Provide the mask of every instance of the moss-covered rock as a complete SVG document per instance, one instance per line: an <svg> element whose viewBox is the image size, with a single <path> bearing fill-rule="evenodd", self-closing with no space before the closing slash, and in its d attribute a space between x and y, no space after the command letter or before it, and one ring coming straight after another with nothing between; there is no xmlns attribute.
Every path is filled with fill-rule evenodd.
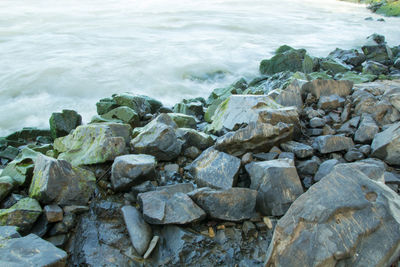
<svg viewBox="0 0 400 267"><path fill-rule="evenodd" d="M375 75L361 73L353 72L355 71L351 71L343 73L342 73L335 75L335 79L340 80L346 80L351 81L355 84L369 82L373 81L377 79L377 76Z"/></svg>
<svg viewBox="0 0 400 267"><path fill-rule="evenodd" d="M23 198L14 205L8 209L0 209L0 225L8 225L20 227L21 231L25 231L29 230L42 212L42 208L37 200L30 198Z"/></svg>
<svg viewBox="0 0 400 267"><path fill-rule="evenodd" d="M320 62L321 69L327 71L327 73L334 76L335 75L338 73L343 73L351 70L352 68L352 67L348 65L337 60L332 59L328 58L330 59L325 59Z"/></svg>
<svg viewBox="0 0 400 267"><path fill-rule="evenodd" d="M107 121L121 122L126 123L132 126L133 128L139 126L140 122L140 119L138 114L132 109L126 106L122 106L115 108L106 113L100 116L103 118Z"/></svg>
<svg viewBox="0 0 400 267"><path fill-rule="evenodd" d="M123 94L119 94L113 95L113 99L119 107L120 106L124 106L128 107L132 109L141 117L142 117L146 114L151 113L152 108L150 104L145 97L138 95L127 93L121 93Z"/></svg>
<svg viewBox="0 0 400 267"><path fill-rule="evenodd" d="M82 124L82 118L76 111L72 110L62 110L62 112L60 113L52 113L52 114L49 120L51 134L53 138L53 139L67 135L74 129L78 126Z"/></svg>
<svg viewBox="0 0 400 267"><path fill-rule="evenodd" d="M201 117L205 114L203 108L205 104L205 100L202 98L195 98L193 99L185 99L178 103L173 107L173 111L176 113L180 113L197 117Z"/></svg>
<svg viewBox="0 0 400 267"><path fill-rule="evenodd" d="M180 113L167 113L168 116L176 123L179 128L196 128L196 121L195 117L188 115Z"/></svg>
<svg viewBox="0 0 400 267"><path fill-rule="evenodd" d="M14 186L15 182L11 177L7 176L4 176L0 177L0 201L2 201L5 197L9 196L8 195L12 190Z"/></svg>

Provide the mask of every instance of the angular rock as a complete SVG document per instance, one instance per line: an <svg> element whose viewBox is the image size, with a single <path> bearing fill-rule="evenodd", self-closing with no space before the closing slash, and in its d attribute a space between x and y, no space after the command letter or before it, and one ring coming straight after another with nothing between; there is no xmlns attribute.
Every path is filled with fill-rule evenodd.
<svg viewBox="0 0 400 267"><path fill-rule="evenodd" d="M142 215L135 207L131 206L125 206L121 209L131 240L132 244L136 251L140 256L143 256L147 250L147 249L152 238L152 230L150 226L144 220Z"/></svg>
<svg viewBox="0 0 400 267"><path fill-rule="evenodd" d="M0 158L4 158L10 160L14 160L17 156L19 153L19 149L11 146L7 146L4 150L0 151Z"/></svg>
<svg viewBox="0 0 400 267"><path fill-rule="evenodd" d="M238 158L217 150L212 147L202 152L200 156L193 161L190 167L190 171L195 180L196 184L200 187L209 187L217 189L228 189L233 187L236 183L239 170L241 163L240 159Z"/></svg>
<svg viewBox="0 0 400 267"><path fill-rule="evenodd" d="M353 169L361 172L368 177L373 180L378 182L385 183L385 164L379 160L373 159L367 159L352 163L344 163L338 164L334 167L332 171L337 171L341 168L344 167L349 167L353 168Z"/></svg>
<svg viewBox="0 0 400 267"><path fill-rule="evenodd" d="M201 150L205 150L206 149L214 144L214 140L211 135L192 129L188 128L179 128L176 132L177 136L180 138L184 141L183 147L188 147L193 146Z"/></svg>
<svg viewBox="0 0 400 267"><path fill-rule="evenodd" d="M301 94L301 86L304 82L296 79L294 79L284 90L280 90L274 100L279 104L286 107L295 106L300 111L303 107L303 102Z"/></svg>
<svg viewBox="0 0 400 267"><path fill-rule="evenodd" d="M398 258L400 247L400 220L398 216L400 209L400 197L386 186L380 183L375 182L348 164L336 169L312 187L295 201L284 216L278 222L269 248L265 266L389 266Z"/></svg>
<svg viewBox="0 0 400 267"><path fill-rule="evenodd" d="M314 139L313 148L319 151L320 153L325 154L339 151L348 150L355 146L354 145L353 141L351 138L339 135L327 135L323 136L320 136Z"/></svg>
<svg viewBox="0 0 400 267"><path fill-rule="evenodd" d="M96 179L93 173L87 170L77 167L72 166L69 162L62 160L58 160L43 155L39 155L36 161L31 185L29 189L29 193L30 197L34 198L45 204L55 203L63 206L66 205L86 205L95 188Z"/></svg>
<svg viewBox="0 0 400 267"><path fill-rule="evenodd" d="M118 107L117 103L111 98L102 98L104 99L100 99L99 102L96 103L97 113L97 114L102 115L112 110L113 109Z"/></svg>
<svg viewBox="0 0 400 267"><path fill-rule="evenodd" d="M301 143L293 141L287 141L289 142L282 143L280 146L284 152L290 152L294 153L297 158L301 159L309 157L313 155L313 149L311 146Z"/></svg>
<svg viewBox="0 0 400 267"><path fill-rule="evenodd" d="M309 121L310 125L310 127L315 128L321 128L325 126L326 122L325 120L321 118L316 117L314 118L313 118Z"/></svg>
<svg viewBox="0 0 400 267"><path fill-rule="evenodd" d="M72 110L62 110L62 112L60 113L52 113L52 114L49 120L51 135L54 139L64 136L68 135L71 131L77 127L82 124L82 117L76 111Z"/></svg>
<svg viewBox="0 0 400 267"><path fill-rule="evenodd" d="M352 162L360 160L364 158L364 154L362 152L355 148L353 148L346 152L346 154L344 156L345 160L349 162Z"/></svg>
<svg viewBox="0 0 400 267"><path fill-rule="evenodd" d="M11 177L7 176L3 176L1 177L0 178L0 201L1 201L9 195L14 187L15 182Z"/></svg>
<svg viewBox="0 0 400 267"><path fill-rule="evenodd" d="M30 229L39 216L42 212L40 205L35 199L29 198L24 198L19 201L11 207L7 209L0 209L0 225L4 225L17 226L20 230L24 232Z"/></svg>
<svg viewBox="0 0 400 267"><path fill-rule="evenodd" d="M140 125L140 120L139 116L134 110L130 108L125 106L121 106L113 109L102 115L101 114L101 118L112 121L113 120L117 120L130 125L133 127L136 127Z"/></svg>
<svg viewBox="0 0 400 267"><path fill-rule="evenodd" d="M48 222L55 222L62 221L63 219L63 210L57 205L46 205L44 208L44 213Z"/></svg>
<svg viewBox="0 0 400 267"><path fill-rule="evenodd" d="M388 74L389 72L389 68L386 66L380 63L372 61L367 61L367 62L363 64L363 71L362 69L363 74L367 74L374 75L378 76L382 74Z"/></svg>
<svg viewBox="0 0 400 267"><path fill-rule="evenodd" d="M367 115L363 115L359 126L356 132L355 131L354 141L361 143L368 143L372 141L375 136L379 131L379 128L371 116Z"/></svg>
<svg viewBox="0 0 400 267"><path fill-rule="evenodd" d="M352 68L352 66L346 64L338 60L337 60L329 58L327 59L323 59L320 61L320 65L321 69L326 71L329 74L333 76L334 76L339 73L344 73L351 70Z"/></svg>
<svg viewBox="0 0 400 267"><path fill-rule="evenodd" d="M116 157L112 165L111 174L111 180L114 190L119 191L129 191L131 186L137 185L147 180L154 180L156 177L156 173L155 169L157 162L154 156L141 154L137 154L133 155L125 155Z"/></svg>
<svg viewBox="0 0 400 267"><path fill-rule="evenodd" d="M317 80L312 81L307 83L302 86L302 95L305 96L309 93L313 95L318 99L322 96L327 96L335 94L341 97L345 97L349 95L350 95L351 91L352 91L353 83L349 81L322 80L317 79Z"/></svg>
<svg viewBox="0 0 400 267"><path fill-rule="evenodd" d="M34 167L34 162L40 153L34 151L28 148L24 148L17 157L6 166L2 171L1 176L9 176L14 180L17 185L23 185L29 181L30 181Z"/></svg>
<svg viewBox="0 0 400 267"><path fill-rule="evenodd" d="M193 118L193 116L180 113L167 113L167 115L171 117L172 120L176 123L179 128L194 128L195 130L197 122L194 116Z"/></svg>
<svg viewBox="0 0 400 267"><path fill-rule="evenodd" d="M311 175L313 176L317 172L320 165L320 160L318 157L314 156L312 159L304 161L298 162L296 167L297 167L298 172L303 175Z"/></svg>
<svg viewBox="0 0 400 267"><path fill-rule="evenodd" d="M173 109L175 113L181 113L197 117L202 116L204 115L204 111L203 109L204 103L198 99L191 99L187 100L185 99L181 102L176 104Z"/></svg>
<svg viewBox="0 0 400 267"><path fill-rule="evenodd" d="M362 50L366 57L366 60L370 60L375 61L379 63L387 65L391 63L393 59L393 55L391 49L385 44L379 44L377 45L367 45L362 47Z"/></svg>
<svg viewBox="0 0 400 267"><path fill-rule="evenodd" d="M70 134L64 137L57 138L54 143L54 148L61 153L58 158L64 160L69 161L73 166L101 163L112 160L116 157L124 153L127 142L129 142L131 133L131 128L128 124L108 123L97 124L83 125L78 127Z"/></svg>
<svg viewBox="0 0 400 267"><path fill-rule="evenodd" d="M259 162L254 162L246 165L245 167L250 176L251 182L250 189L258 190L257 201L257 210L265 215L281 216L285 213L293 201L303 193L303 189L293 161L289 159L277 159L279 160L274 160Z"/></svg>
<svg viewBox="0 0 400 267"><path fill-rule="evenodd" d="M136 112L140 117L142 117L146 114L151 113L151 106L149 102L147 101L146 97L129 93L123 93L121 94L113 95L113 99L118 106L125 106L130 108Z"/></svg>
<svg viewBox="0 0 400 267"><path fill-rule="evenodd" d="M371 145L372 152L371 156L381 159L392 165L400 165L400 123L395 123L384 131L376 134Z"/></svg>
<svg viewBox="0 0 400 267"><path fill-rule="evenodd" d="M230 221L241 221L252 218L255 214L257 191L245 188L233 188L225 190L213 190L209 188L203 188L193 191L188 194L190 198L212 218L215 219Z"/></svg>
<svg viewBox="0 0 400 267"><path fill-rule="evenodd" d="M320 163L320 165L317 172L314 177L314 181L317 182L319 181L333 170L333 168L340 162L336 159L332 159L324 161L321 165Z"/></svg>
<svg viewBox="0 0 400 267"><path fill-rule="evenodd" d="M334 51L329 54L329 57L334 58L336 58L347 64L351 65L355 67L359 66L366 60L366 56L362 53L355 49L347 50L336 48Z"/></svg>
<svg viewBox="0 0 400 267"><path fill-rule="evenodd" d="M329 110L327 111L331 110L336 109L344 105L345 99L337 95L331 95L329 96L321 96L318 103L318 106L320 109Z"/></svg>

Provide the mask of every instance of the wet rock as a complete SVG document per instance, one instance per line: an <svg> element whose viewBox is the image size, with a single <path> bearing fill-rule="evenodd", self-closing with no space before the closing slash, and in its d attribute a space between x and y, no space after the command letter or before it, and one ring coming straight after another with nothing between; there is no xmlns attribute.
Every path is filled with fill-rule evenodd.
<svg viewBox="0 0 400 267"><path fill-rule="evenodd" d="M175 105L173 109L175 113L181 113L197 117L202 116L204 115L204 111L203 108L204 104L201 100L197 98L198 99L191 99L187 100L185 99L181 102Z"/></svg>
<svg viewBox="0 0 400 267"><path fill-rule="evenodd" d="M325 154L339 151L348 150L355 146L351 138L339 135L328 135L324 136L320 136L314 139L313 148L319 151L320 153Z"/></svg>
<svg viewBox="0 0 400 267"><path fill-rule="evenodd" d="M0 225L5 226L3 225L17 226L20 230L24 232L30 229L39 216L42 212L40 205L35 199L29 198L24 198L19 201L11 207L7 209L0 209Z"/></svg>
<svg viewBox="0 0 400 267"><path fill-rule="evenodd" d="M195 180L196 184L200 187L209 187L217 189L228 189L235 186L241 162L239 158L230 155L219 151L211 147L203 152L197 159L193 161L190 167L190 171Z"/></svg>
<svg viewBox="0 0 400 267"><path fill-rule="evenodd" d="M187 190L181 190L182 187L171 186L173 187L168 187L161 190L142 193L137 196L142 209L145 221L151 224L185 224L200 221L206 217L206 213L191 200L191 198L186 195Z"/></svg>
<svg viewBox="0 0 400 267"><path fill-rule="evenodd" d="M111 180L114 190L119 191L125 191L129 190L131 186L137 185L147 180L154 180L156 177L155 166L156 168L157 163L154 157L150 155L139 154L135 155L125 155L116 157L112 165L111 174Z"/></svg>
<svg viewBox="0 0 400 267"><path fill-rule="evenodd" d="M314 181L317 182L319 181L333 170L334 166L335 166L340 163L339 162L337 159L332 159L324 161L321 165L320 163L320 165L317 172L314 177Z"/></svg>
<svg viewBox="0 0 400 267"><path fill-rule="evenodd" d="M362 63L366 60L366 56L362 53L355 49L345 50L338 48L337 48L329 54L329 57L334 58L336 58L345 63L353 66L354 67L361 66Z"/></svg>
<svg viewBox="0 0 400 267"><path fill-rule="evenodd" d="M279 123L275 126L269 123L251 122L247 126L234 132L230 132L220 137L216 140L215 147L217 149L235 156L240 156L247 152L265 152L270 150L274 146L291 139L293 134L293 126L283 123Z"/></svg>
<svg viewBox="0 0 400 267"><path fill-rule="evenodd" d="M375 135L379 132L379 128L376 124L372 117L368 115L363 115L359 126L356 132L355 131L354 141L361 143L368 143L372 141Z"/></svg>
<svg viewBox="0 0 400 267"><path fill-rule="evenodd" d="M45 204L54 203L61 205L86 205L93 192L95 187L96 179L93 173L87 170L77 167L72 166L70 163L64 160L58 160L43 155L39 155L36 161L31 185L29 189L29 193L30 197L34 198Z"/></svg>
<svg viewBox="0 0 400 267"><path fill-rule="evenodd" d="M175 159L180 153L182 148L183 141L178 138L176 132L177 125L172 120L167 114L160 114L159 116L144 127L140 132L131 142L131 146L134 153L141 154L147 154L152 155L158 160L164 160L166 161Z"/></svg>
<svg viewBox="0 0 400 267"><path fill-rule="evenodd" d="M384 131L376 134L371 145L372 153L372 157L376 157L385 161L389 164L396 165L400 165L400 123L395 123Z"/></svg>
<svg viewBox="0 0 400 267"><path fill-rule="evenodd" d="M14 187L15 182L11 177L7 176L2 176L4 177L0 177L0 201L1 201L9 195Z"/></svg>
<svg viewBox="0 0 400 267"><path fill-rule="evenodd" d="M321 69L325 71L329 74L333 76L334 76L339 73L343 73L351 70L352 68L352 66L346 64L338 60L337 60L329 58L327 59L322 59L320 63L320 65Z"/></svg>
<svg viewBox="0 0 400 267"><path fill-rule="evenodd" d="M362 50L366 57L366 60L373 61L386 65L390 65L388 64L393 63L392 61L393 59L393 55L391 49L385 44L380 44L376 45L366 45L362 47Z"/></svg>
<svg viewBox="0 0 400 267"><path fill-rule="evenodd" d="M318 107L327 111L339 108L339 107L343 106L344 102L345 102L344 98L341 97L337 95L331 95L329 96L321 96L318 103Z"/></svg>
<svg viewBox="0 0 400 267"><path fill-rule="evenodd" d="M316 266L320 265L363 266L372 266L379 265L388 266L398 258L398 249L400 242L400 222L397 214L399 210L399 196L384 185L373 181L359 171L353 169L351 165L346 165L336 169L319 182L314 185L294 202L287 212L279 221L275 229L273 240L270 245L266 262L266 266Z"/></svg>
<svg viewBox="0 0 400 267"><path fill-rule="evenodd" d="M188 194L190 198L212 218L229 221L241 221L252 218L255 214L257 191L245 188L233 188L225 190L213 190L209 188L201 188Z"/></svg>
<svg viewBox="0 0 400 267"><path fill-rule="evenodd" d="M294 153L297 158L301 158L300 159L309 157L313 155L313 149L312 147L305 144L293 141L290 141L283 143L279 146L284 150L282 151L290 152Z"/></svg>
<svg viewBox="0 0 400 267"><path fill-rule="evenodd" d="M211 135L192 129L188 128L179 128L176 132L177 136L182 139L184 143L183 147L188 147L193 146L201 150L205 150L206 149L214 144L214 140Z"/></svg>
<svg viewBox="0 0 400 267"><path fill-rule="evenodd" d="M83 125L78 127L70 134L64 137L57 138L54 143L54 148L61 153L58 158L70 162L73 166L101 163L111 160L125 152L126 143L130 140L131 128L128 124L106 123L98 124Z"/></svg>
<svg viewBox="0 0 400 267"><path fill-rule="evenodd" d="M167 113L167 115L171 117L172 120L176 123L179 128L191 128L195 129L197 123L195 117L193 117L193 116L180 113Z"/></svg>
<svg viewBox="0 0 400 267"><path fill-rule="evenodd" d="M257 210L263 214L266 215L280 216L284 214L295 199L303 193L303 189L293 161L294 160L283 159L274 160L261 162L254 162L246 165L245 167L250 176L251 180L250 189L258 190L257 201Z"/></svg>
<svg viewBox="0 0 400 267"><path fill-rule="evenodd" d="M6 239L18 238L21 237L17 230L18 230L18 227L14 226L0 226L0 241Z"/></svg>
<svg viewBox="0 0 400 267"><path fill-rule="evenodd" d="M11 160L11 161L15 159L19 153L19 149L16 148L11 146L7 146L4 150L0 151L0 158L5 158L3 159Z"/></svg>
<svg viewBox="0 0 400 267"><path fill-rule="evenodd" d="M30 234L24 237L0 240L0 261L3 266L66 266L67 257L67 253L48 242L33 234Z"/></svg>
<svg viewBox="0 0 400 267"><path fill-rule="evenodd" d="M131 240L132 244L136 251L140 256L143 256L147 250L147 249L152 238L152 230L150 226L145 222L142 215L135 207L129 206L125 206L121 209Z"/></svg>
<svg viewBox="0 0 400 267"><path fill-rule="evenodd" d="M121 94L113 95L113 99L118 106L125 106L130 108L136 112L140 117L142 117L146 114L151 113L151 106L149 102L146 97L139 95L132 94L128 93L123 93Z"/></svg>
<svg viewBox="0 0 400 267"><path fill-rule="evenodd" d="M51 135L54 139L64 136L68 135L71 131L77 127L82 124L82 117L76 111L72 110L62 110L62 112L60 113L52 113L52 114L49 120Z"/></svg>
<svg viewBox="0 0 400 267"><path fill-rule="evenodd" d="M48 222L55 222L62 221L63 219L63 210L57 205L46 205L44 208L44 213Z"/></svg>
<svg viewBox="0 0 400 267"><path fill-rule="evenodd" d="M326 122L325 120L321 118L315 117L316 118L312 118L309 123L310 123L310 127L315 128L321 128L325 126Z"/></svg>
<svg viewBox="0 0 400 267"><path fill-rule="evenodd" d="M138 114L132 109L126 106L122 106L115 108L100 116L106 120L111 121L115 120L116 122L120 122L125 123L130 125L134 128L140 125L140 119Z"/></svg>
<svg viewBox="0 0 400 267"><path fill-rule="evenodd" d="M352 91L353 83L349 81L322 80L315 80L307 83L302 86L302 95L305 96L309 93L310 93L318 99L322 96L337 95L341 97L345 97L349 95Z"/></svg>
<svg viewBox="0 0 400 267"><path fill-rule="evenodd" d="M363 74L377 75L378 76L382 74L388 74L389 72L389 68L386 66L380 63L372 61L368 61L364 64L363 65Z"/></svg>

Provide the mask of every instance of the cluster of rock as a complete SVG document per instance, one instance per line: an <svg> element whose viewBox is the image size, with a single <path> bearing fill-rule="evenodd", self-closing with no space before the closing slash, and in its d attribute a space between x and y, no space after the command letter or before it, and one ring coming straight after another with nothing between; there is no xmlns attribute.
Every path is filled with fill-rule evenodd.
<svg viewBox="0 0 400 267"><path fill-rule="evenodd" d="M304 51L282 46L273 58L261 62L261 76L248 84L243 78L228 87L214 90L207 100L200 98L185 100L171 108L152 98L125 93L100 100L97 104L97 114L88 125L81 125L81 117L74 111L55 112L50 119L50 131L26 128L0 140L0 157L3 168L0 173L0 264L7 266L33 265L38 266L235 266L334 266L387 266L398 261L400 253L400 177L398 167L400 163L400 81L382 81L354 84L342 77L365 77L373 74L375 79L383 73L368 74L371 64L386 66L392 78L400 73L392 49L375 39L375 44L363 48L364 52L337 50L326 59L315 59ZM325 72L312 72L322 68Z"/></svg>

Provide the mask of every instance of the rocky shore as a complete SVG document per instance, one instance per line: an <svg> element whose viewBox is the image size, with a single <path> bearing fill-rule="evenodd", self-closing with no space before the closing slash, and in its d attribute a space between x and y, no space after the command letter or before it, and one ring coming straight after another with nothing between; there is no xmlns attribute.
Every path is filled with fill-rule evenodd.
<svg viewBox="0 0 400 267"><path fill-rule="evenodd" d="M368 4L367 8L371 10L373 12L381 15L388 16L392 16L396 17L400 16L400 1L398 0L340 0L343 1L361 3Z"/></svg>
<svg viewBox="0 0 400 267"><path fill-rule="evenodd" d="M81 115L71 110L53 113L49 121L50 129L26 128L0 139L0 266L364 266L398 266L400 252L400 46L388 47L383 36L375 34L368 37L361 51L336 49L325 58L313 57L303 50L281 45L273 57L260 62L260 75L252 81L241 79L227 87L215 89L208 98L185 99L171 108L150 97L125 93L102 99L96 104L98 115L88 124L82 125Z"/></svg>

